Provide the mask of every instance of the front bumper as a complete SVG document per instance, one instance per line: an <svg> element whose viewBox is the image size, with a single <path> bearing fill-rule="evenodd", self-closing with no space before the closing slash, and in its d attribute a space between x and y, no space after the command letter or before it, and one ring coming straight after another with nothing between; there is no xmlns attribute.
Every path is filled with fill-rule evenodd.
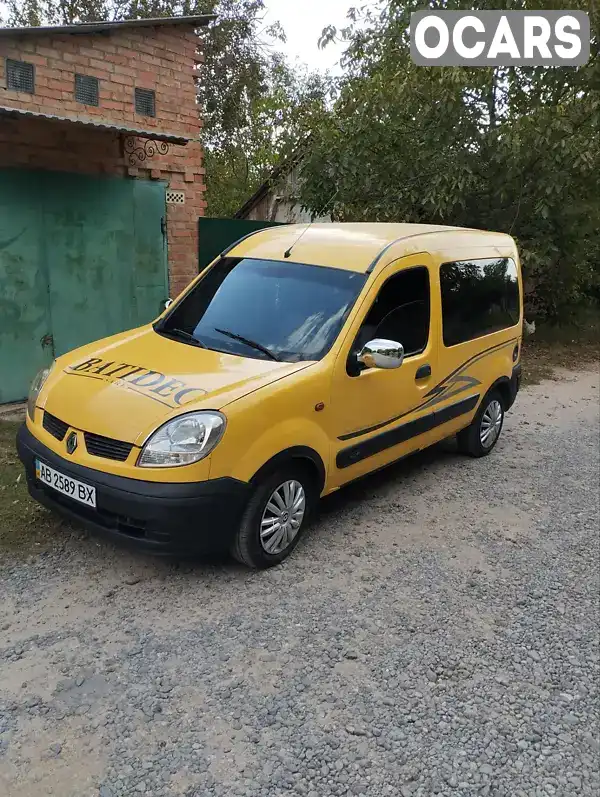
<svg viewBox="0 0 600 797"><path fill-rule="evenodd" d="M121 477L71 463L54 453L39 441L23 423L17 434L17 450L25 469L29 493L38 502L83 525L110 540L156 554L179 555L227 550L239 525L250 491L249 484L230 478L224 478L195 483L159 483ZM40 460L64 474L96 488L97 509L88 507L61 494L36 479L35 459Z"/></svg>

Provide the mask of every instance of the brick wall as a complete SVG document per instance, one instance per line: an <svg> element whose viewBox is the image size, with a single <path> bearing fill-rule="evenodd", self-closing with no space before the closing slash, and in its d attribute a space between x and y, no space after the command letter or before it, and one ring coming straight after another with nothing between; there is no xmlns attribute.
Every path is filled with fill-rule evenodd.
<svg viewBox="0 0 600 797"><path fill-rule="evenodd" d="M201 126L196 103L195 72L197 39L188 28L164 28L116 29L110 33L0 38L0 105L77 119L98 121L198 138ZM197 217L204 214L204 186L201 145L193 140L185 146L170 145L167 155L156 154L143 162L124 151L124 137L114 132L40 119L0 117L0 167L64 170L94 174L119 174L128 179L158 179L166 181L172 189L185 191L185 205L167 205L167 216L171 294L176 295L197 274ZM7 57L35 64L35 94L6 90L5 67ZM87 106L74 100L75 73L99 77L99 107ZM135 113L134 87L153 89L156 93L156 118Z"/></svg>
<svg viewBox="0 0 600 797"><path fill-rule="evenodd" d="M194 82L197 40L193 32L186 28L153 28L117 29L109 34L76 34L49 37L36 35L11 38L0 37L0 104L70 117L99 118L141 127L197 136L200 125L197 109ZM6 90L5 63L7 57L34 63L36 89L34 94ZM74 81L76 73L93 76L99 79L100 102L98 107L81 104L74 99ZM156 118L142 116L135 113L134 87L156 90Z"/></svg>

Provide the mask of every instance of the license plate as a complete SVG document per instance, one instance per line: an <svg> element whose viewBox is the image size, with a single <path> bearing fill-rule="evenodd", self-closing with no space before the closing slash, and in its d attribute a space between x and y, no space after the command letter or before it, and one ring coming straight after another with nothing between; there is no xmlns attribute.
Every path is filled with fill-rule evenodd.
<svg viewBox="0 0 600 797"><path fill-rule="evenodd" d="M96 508L96 488L64 475L40 461L36 460L36 478L58 492L71 498L83 504Z"/></svg>

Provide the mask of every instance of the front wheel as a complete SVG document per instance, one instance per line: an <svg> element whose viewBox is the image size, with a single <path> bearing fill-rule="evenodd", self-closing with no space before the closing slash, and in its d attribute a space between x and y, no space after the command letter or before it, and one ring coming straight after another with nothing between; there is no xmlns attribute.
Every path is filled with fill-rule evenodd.
<svg viewBox="0 0 600 797"><path fill-rule="evenodd" d="M474 457L480 457L488 455L494 448L500 436L503 426L505 412L503 399L498 390L492 390L484 398L479 409L470 425L457 434L458 447L462 452Z"/></svg>
<svg viewBox="0 0 600 797"><path fill-rule="evenodd" d="M232 555L243 564L256 569L265 569L278 564L288 557L297 545L310 517L318 499L317 491L308 469L292 464L276 471L265 477L257 486L247 506L231 549Z"/></svg>

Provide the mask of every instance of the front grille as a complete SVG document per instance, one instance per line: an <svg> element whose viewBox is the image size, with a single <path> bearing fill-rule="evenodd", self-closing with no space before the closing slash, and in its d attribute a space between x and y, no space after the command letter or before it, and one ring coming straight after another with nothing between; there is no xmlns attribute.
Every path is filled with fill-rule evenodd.
<svg viewBox="0 0 600 797"><path fill-rule="evenodd" d="M125 461L134 446L129 443L112 439L88 432L84 432L84 437L87 451L92 455L108 459L119 461Z"/></svg>
<svg viewBox="0 0 600 797"><path fill-rule="evenodd" d="M69 427L69 425L55 416L44 410L43 419L43 428L47 431L59 441L63 440Z"/></svg>

